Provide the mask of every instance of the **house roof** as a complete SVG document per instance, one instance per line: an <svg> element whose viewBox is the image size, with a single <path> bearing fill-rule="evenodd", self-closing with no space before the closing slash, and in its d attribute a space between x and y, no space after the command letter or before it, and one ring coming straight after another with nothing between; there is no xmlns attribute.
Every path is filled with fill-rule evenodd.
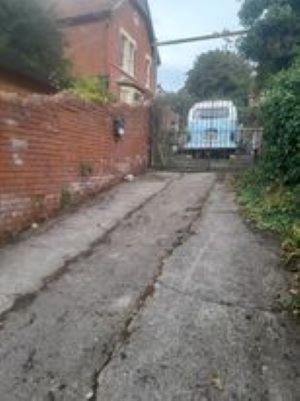
<svg viewBox="0 0 300 401"><path fill-rule="evenodd" d="M54 0L54 4L56 13L59 20L67 20L79 17L86 15L94 14L107 11L110 11L120 3L120 0Z"/></svg>
<svg viewBox="0 0 300 401"><path fill-rule="evenodd" d="M64 24L76 24L98 19L107 16L124 3L126 0L53 0L56 14L59 21ZM156 40L151 15L148 3L148 0L131 0L143 15L146 21L149 35L153 49L159 64L160 60L156 45L155 46Z"/></svg>
<svg viewBox="0 0 300 401"><path fill-rule="evenodd" d="M85 22L89 17L94 19L101 16L109 14L119 7L126 0L52 0L58 20L62 22ZM147 0L131 0L145 17L148 25L151 41L155 40L154 31L149 6Z"/></svg>

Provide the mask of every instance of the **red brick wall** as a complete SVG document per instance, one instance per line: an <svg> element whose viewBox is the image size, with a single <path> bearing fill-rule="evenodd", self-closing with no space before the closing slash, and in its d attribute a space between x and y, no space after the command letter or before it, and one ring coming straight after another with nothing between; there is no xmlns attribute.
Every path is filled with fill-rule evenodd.
<svg viewBox="0 0 300 401"><path fill-rule="evenodd" d="M107 53L108 33L108 21L104 19L95 22L91 22L79 25L71 26L66 26L64 29L64 35L66 43L65 52L66 58L72 61L72 68L75 75L88 75L93 76L104 75L108 75Z"/></svg>
<svg viewBox="0 0 300 401"><path fill-rule="evenodd" d="M63 194L71 194L74 201L83 198L89 194L95 193L129 173L137 174L147 168L148 158L149 110L143 107L133 108L125 105L109 107L103 107L85 103L61 95L51 96L34 95L26 99L14 95L0 94L0 238L2 239L20 231L39 219L47 218L60 208ZM125 118L126 132L124 139L115 142L113 131L113 118L120 115Z"/></svg>

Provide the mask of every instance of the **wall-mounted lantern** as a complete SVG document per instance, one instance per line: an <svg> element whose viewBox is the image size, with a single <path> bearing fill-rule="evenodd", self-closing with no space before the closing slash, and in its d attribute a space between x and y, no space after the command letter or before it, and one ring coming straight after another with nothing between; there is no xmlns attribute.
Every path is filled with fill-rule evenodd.
<svg viewBox="0 0 300 401"><path fill-rule="evenodd" d="M124 118L120 117L116 117L114 120L114 135L116 139L117 140L118 140L124 137L125 133L125 122Z"/></svg>

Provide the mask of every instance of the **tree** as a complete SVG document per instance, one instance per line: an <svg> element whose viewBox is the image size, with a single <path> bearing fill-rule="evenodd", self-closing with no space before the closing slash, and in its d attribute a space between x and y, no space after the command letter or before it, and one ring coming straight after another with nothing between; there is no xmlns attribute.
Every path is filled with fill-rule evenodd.
<svg viewBox="0 0 300 401"><path fill-rule="evenodd" d="M266 171L272 179L280 179L284 182L290 184L299 184L300 178L300 138L299 134L300 130L300 59L294 66L277 74L270 82L262 101L261 110L262 118L264 129L264 166Z"/></svg>
<svg viewBox="0 0 300 401"><path fill-rule="evenodd" d="M183 121L185 121L187 117L189 111L192 106L195 102L196 101L190 93L184 88L182 89L181 89L177 92L168 92L160 96L160 102L163 104L168 104L174 112L180 115Z"/></svg>
<svg viewBox="0 0 300 401"><path fill-rule="evenodd" d="M227 51L216 50L200 55L197 59L192 70L188 71L188 76L185 87L190 94L198 100L217 99L229 99L235 101L236 104L242 106L247 104L252 80L251 75L252 70L250 65L239 55L235 53Z"/></svg>
<svg viewBox="0 0 300 401"><path fill-rule="evenodd" d="M63 57L63 42L62 37L53 14L50 9L46 9L44 4L39 0L0 0L0 58L1 62L11 65L20 70L44 79L51 80L53 84L63 84L68 75L68 64Z"/></svg>
<svg viewBox="0 0 300 401"><path fill-rule="evenodd" d="M240 41L239 47L242 54L246 57L258 63L258 77L261 84L265 82L271 75L276 73L291 66L293 62L299 53L300 37L300 4L299 0L244 0L239 14L242 24L250 30L247 35Z"/></svg>

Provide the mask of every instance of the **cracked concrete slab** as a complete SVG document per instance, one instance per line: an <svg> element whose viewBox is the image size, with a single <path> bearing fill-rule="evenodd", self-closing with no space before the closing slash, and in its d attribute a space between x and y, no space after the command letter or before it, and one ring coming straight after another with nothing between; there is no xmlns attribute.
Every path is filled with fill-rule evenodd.
<svg viewBox="0 0 300 401"><path fill-rule="evenodd" d="M175 174L149 174L131 183L125 183L118 186L109 191L97 201L96 199L92 205L80 208L77 212L66 216L56 224L40 234L29 238L16 244L0 249L0 315L10 309L18 298L37 292L43 285L44 281L82 253L86 251L102 238L130 213L137 209L163 189L174 179L180 176Z"/></svg>
<svg viewBox="0 0 300 401"><path fill-rule="evenodd" d="M194 234L165 261L162 274L155 286L155 293L149 298L141 313L131 322L126 339L112 357L110 363L98 374L97 401L296 401L300 399L300 349L298 329L285 315L277 310L276 295L287 286L285 272L278 267L279 259L275 246L249 230L238 215L232 192L222 183L218 183L210 195L201 217L193 226Z"/></svg>
<svg viewBox="0 0 300 401"><path fill-rule="evenodd" d="M71 263L67 271L49 283L34 299L30 299L6 315L4 320L0 321L0 387L1 401L81 401L88 398L95 401L98 373L107 365L119 346L128 336L132 321L153 289L154 282L160 274L162 265L166 259L192 235L191 224L202 214L202 206L215 183L215 174L206 174L180 175L158 174L158 177L166 177L169 184L160 191L140 208L123 220L102 242L95 246L90 254L85 254Z"/></svg>

